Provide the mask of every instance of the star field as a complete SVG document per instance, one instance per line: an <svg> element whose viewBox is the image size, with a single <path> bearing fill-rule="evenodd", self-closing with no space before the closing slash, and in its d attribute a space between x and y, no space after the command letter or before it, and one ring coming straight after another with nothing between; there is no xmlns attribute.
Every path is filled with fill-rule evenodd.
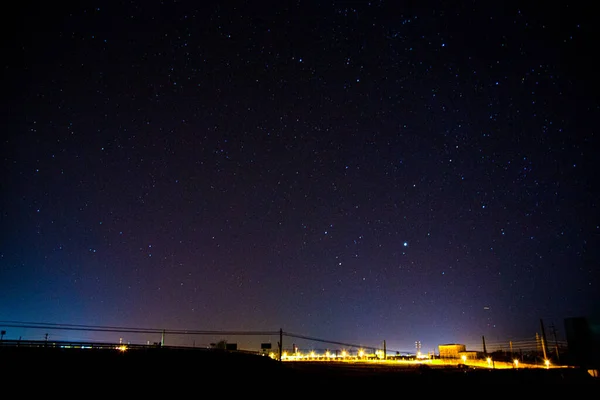
<svg viewBox="0 0 600 400"><path fill-rule="evenodd" d="M583 6L500 6L468 1L461 6L402 7L392 2L295 2L270 6L239 2L132 1L30 6L14 14L14 29L5 42L8 56L3 60L2 237L0 244L0 319L108 325L202 329L286 330L318 337L376 343L384 338L396 348L411 349L419 339L427 349L446 342L477 343L484 334L496 341L535 336L540 317L561 327L564 317L596 315L598 299L597 125L599 109L593 21Z"/></svg>

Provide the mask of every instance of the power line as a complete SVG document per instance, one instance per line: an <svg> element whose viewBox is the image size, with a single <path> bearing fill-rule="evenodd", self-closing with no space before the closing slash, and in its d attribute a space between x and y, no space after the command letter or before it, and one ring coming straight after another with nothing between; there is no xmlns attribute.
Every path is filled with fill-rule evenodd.
<svg viewBox="0 0 600 400"><path fill-rule="evenodd" d="M82 328L117 329L129 330L134 329L144 331L162 331L161 329L155 328L134 328L118 326L110 326L88 325L73 324L59 323L39 322L19 321L0 321L0 324L17 324L38 325L41 327L59 326L64 327L82 327Z"/></svg>
<svg viewBox="0 0 600 400"><path fill-rule="evenodd" d="M139 328L119 326L108 326L75 324L40 322L21 321L5 320L0 320L0 326L5 327L29 329L39 329L65 331L73 331L117 333L181 335L243 336L274 336L279 335L279 331L250 331L200 330L165 329L153 328ZM526 339L497 342L488 342L487 346L491 349L497 350L507 347L511 344L513 349L522 350L535 349L539 344L539 340L528 338ZM357 344L319 338L287 332L282 332L282 334L288 337L342 346L350 348L360 348L374 350L378 350L378 348L373 346L365 346ZM411 354L410 352L387 349L391 352ZM566 342L558 342L561 346L566 345Z"/></svg>
<svg viewBox="0 0 600 400"><path fill-rule="evenodd" d="M0 325L5 327L22 328L47 329L77 331L102 332L125 333L145 333L177 335L223 335L227 336L244 335L266 336L277 335L280 333L276 331L224 331L202 330L177 330L169 329L147 328L116 327L112 326L83 325L69 324L44 323L13 321L0 321Z"/></svg>
<svg viewBox="0 0 600 400"><path fill-rule="evenodd" d="M368 346L364 346L356 344L353 344L335 341L317 338L287 332L283 332L284 337L285 336L313 341L344 346L349 347L360 348L374 350L378 350L377 347ZM388 351L400 353L399 351L388 349ZM404 353L410 353L408 352L401 352Z"/></svg>

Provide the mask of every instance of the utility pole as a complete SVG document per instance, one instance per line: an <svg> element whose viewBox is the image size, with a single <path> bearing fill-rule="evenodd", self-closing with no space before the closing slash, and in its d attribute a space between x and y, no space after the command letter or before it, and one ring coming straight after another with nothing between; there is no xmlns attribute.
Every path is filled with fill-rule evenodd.
<svg viewBox="0 0 600 400"><path fill-rule="evenodd" d="M547 355L546 342L547 344L546 338L543 321L544 320L540 319L541 328L542 336L542 348L543 352L544 360L547 360Z"/></svg>
<svg viewBox="0 0 600 400"><path fill-rule="evenodd" d="M560 364L560 360L558 344L557 339L556 330L553 322L551 326L555 342L555 348L557 360L557 364Z"/></svg>
<svg viewBox="0 0 600 400"><path fill-rule="evenodd" d="M165 339L165 330L163 329L161 337L161 347L164 347Z"/></svg>
<svg viewBox="0 0 600 400"><path fill-rule="evenodd" d="M482 336L483 347L483 351L484 355L486 355L487 357L487 352L486 347L485 338L486 337Z"/></svg>
<svg viewBox="0 0 600 400"><path fill-rule="evenodd" d="M282 355L283 339L282 330L280 327L280 331L279 333L280 339L278 344L279 346L279 361L282 361Z"/></svg>
<svg viewBox="0 0 600 400"><path fill-rule="evenodd" d="M383 359L386 360L387 358L386 342L387 341L383 340Z"/></svg>
<svg viewBox="0 0 600 400"><path fill-rule="evenodd" d="M511 358L513 357L513 348L512 341L509 341L510 350Z"/></svg>

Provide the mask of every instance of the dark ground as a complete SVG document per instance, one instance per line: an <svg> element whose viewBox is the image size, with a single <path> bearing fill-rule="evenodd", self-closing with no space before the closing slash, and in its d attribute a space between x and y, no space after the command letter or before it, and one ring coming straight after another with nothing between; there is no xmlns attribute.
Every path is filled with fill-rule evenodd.
<svg viewBox="0 0 600 400"><path fill-rule="evenodd" d="M97 393L117 391L122 394L160 394L217 388L227 391L255 389L269 392L278 388L305 390L318 387L343 388L361 387L380 392L392 392L416 385L434 390L442 385L489 384L497 385L512 384L551 384L600 385L600 379L591 377L585 370L572 368L568 369L494 370L426 367L402 367L332 363L309 363L295 362L282 364L267 357L249 354L207 350L176 350L155 348L122 352L115 350L36 348L0 348L0 361L2 389L20 388L25 391L40 390L45 393L58 392L73 392L92 389Z"/></svg>

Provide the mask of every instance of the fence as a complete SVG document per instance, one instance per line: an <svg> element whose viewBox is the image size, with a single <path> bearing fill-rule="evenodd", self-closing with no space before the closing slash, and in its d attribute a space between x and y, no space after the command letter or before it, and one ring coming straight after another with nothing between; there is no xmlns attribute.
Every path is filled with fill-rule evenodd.
<svg viewBox="0 0 600 400"><path fill-rule="evenodd" d="M387 348L384 341L380 346L371 346L312 337L279 330L275 331L225 331L162 329L47 323L12 321L0 321L0 328L3 332L0 341L2 346L64 346L84 348L100 348L126 345L130 348L154 346L188 349L192 348L203 349L218 348L271 355L276 358L288 355L334 358L338 357L383 358L399 358L414 355L414 352L410 352ZM499 341L486 343L486 353L495 355L498 360L503 359L510 360L516 357L524 361L551 358L559 362L562 353L566 352L567 346L565 341L554 340L545 344L546 356L545 358L542 338L538 336L519 340ZM5 328L11 328L23 333L27 340L3 340L6 333ZM483 350L483 343L467 344L467 350Z"/></svg>
<svg viewBox="0 0 600 400"><path fill-rule="evenodd" d="M370 355L387 353L396 354L408 354L408 352L385 348L385 342L380 346L373 346L329 340L297 334L281 330L275 331L227 331L136 328L117 326L105 326L7 321L0 321L0 329L11 328L21 333L19 340L2 340L4 346L73 346L86 348L91 347L96 348L126 345L131 348L137 347L158 346L174 348L216 348L269 354L278 358L285 354L295 354L311 352L322 355L329 354L333 357L341 355ZM21 340L24 336L28 340Z"/></svg>

